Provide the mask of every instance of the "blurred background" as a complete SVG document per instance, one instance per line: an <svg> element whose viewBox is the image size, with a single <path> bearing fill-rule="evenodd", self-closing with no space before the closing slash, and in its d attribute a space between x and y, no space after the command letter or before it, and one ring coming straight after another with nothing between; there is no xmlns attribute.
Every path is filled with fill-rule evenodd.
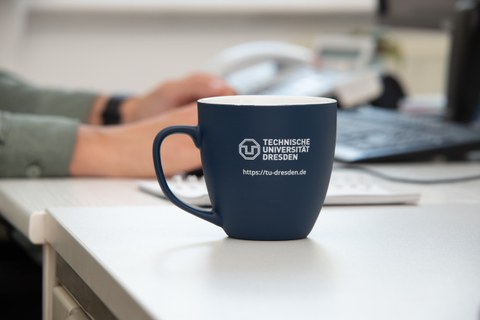
<svg viewBox="0 0 480 320"><path fill-rule="evenodd" d="M449 39L446 28L378 27L379 2L375 0L296 0L245 0L241 1L215 0L140 0L136 1L116 0L2 0L0 4L0 67L6 68L34 81L48 85L133 93L145 91L165 79L180 76L202 68L214 55L231 46L251 41L266 40L278 40L313 48L319 39L325 35L354 33L376 37L381 33L382 41L386 40L390 49L382 66L394 73L400 79L408 93L414 95L444 92Z"/></svg>

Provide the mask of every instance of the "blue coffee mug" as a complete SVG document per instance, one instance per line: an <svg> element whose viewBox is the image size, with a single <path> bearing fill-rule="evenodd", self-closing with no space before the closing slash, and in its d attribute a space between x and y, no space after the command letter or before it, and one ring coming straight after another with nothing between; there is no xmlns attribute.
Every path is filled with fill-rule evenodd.
<svg viewBox="0 0 480 320"><path fill-rule="evenodd" d="M227 235L233 238L255 240L291 240L306 238L316 222L326 196L333 164L336 134L336 115L337 103L333 99L316 97L276 96L224 96L199 99L198 104L198 126L174 126L166 128L158 133L154 141L153 156L157 179L165 195L173 204L190 213L223 228ZM162 167L160 152L162 141L171 134L188 134L200 150L204 176L212 206L211 211L192 206L178 199L169 188Z"/></svg>

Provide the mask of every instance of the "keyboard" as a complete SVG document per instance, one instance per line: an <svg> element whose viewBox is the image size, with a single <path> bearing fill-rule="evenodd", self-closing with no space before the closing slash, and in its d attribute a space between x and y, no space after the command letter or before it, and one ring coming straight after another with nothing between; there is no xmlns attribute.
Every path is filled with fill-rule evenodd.
<svg viewBox="0 0 480 320"><path fill-rule="evenodd" d="M336 160L344 162L367 162L397 160L409 160L430 157L436 155L456 155L480 148L480 132L472 130L467 127L445 121L438 118L401 114L395 111L369 106L365 106L350 110L339 110L337 124L337 140L335 156Z"/></svg>
<svg viewBox="0 0 480 320"><path fill-rule="evenodd" d="M334 169L330 181L329 187L324 204L327 205L353 205L380 204L384 205L389 204L416 204L420 198L420 194L413 192L403 193L394 191L378 185L369 175L351 170L347 169ZM189 175L176 175L168 180L169 187L176 196L183 201L195 206L210 206L210 200L203 176ZM164 198L163 193L159 186L158 182L153 180L138 180L137 185L140 190L147 193Z"/></svg>

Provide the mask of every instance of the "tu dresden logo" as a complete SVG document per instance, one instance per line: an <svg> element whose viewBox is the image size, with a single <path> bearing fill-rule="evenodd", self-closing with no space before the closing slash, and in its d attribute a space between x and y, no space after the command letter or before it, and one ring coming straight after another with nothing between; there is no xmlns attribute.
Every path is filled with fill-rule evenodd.
<svg viewBox="0 0 480 320"><path fill-rule="evenodd" d="M251 138L247 138L242 141L239 145L239 154L246 160L253 160L257 158L260 154L261 150L260 146L257 141Z"/></svg>

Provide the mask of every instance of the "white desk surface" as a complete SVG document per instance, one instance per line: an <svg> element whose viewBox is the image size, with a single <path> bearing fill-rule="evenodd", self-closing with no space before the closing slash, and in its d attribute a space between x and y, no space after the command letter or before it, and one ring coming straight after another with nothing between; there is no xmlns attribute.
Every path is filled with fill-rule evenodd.
<svg viewBox="0 0 480 320"><path fill-rule="evenodd" d="M52 208L46 218L46 240L66 260L116 316L122 319L243 319L295 319L436 320L478 320L480 316L480 212L478 203L474 204L423 204L416 206L325 207L310 237L304 240L281 242L257 242L228 239L220 228L192 216L172 206L127 208Z"/></svg>
<svg viewBox="0 0 480 320"><path fill-rule="evenodd" d="M46 208L53 206L84 207L89 206L121 206L166 205L165 201L143 193L137 190L136 181L131 179L70 179L0 179L0 212L13 226L34 243L39 244L43 243L43 220Z"/></svg>
<svg viewBox="0 0 480 320"><path fill-rule="evenodd" d="M166 205L168 202L140 192L137 188L135 179L71 179L38 179L34 180L22 179L0 179L0 213L13 225L34 243L40 244L44 241L43 229L43 220L46 208L51 207L127 206L139 206ZM421 194L420 204L435 203L479 203L480 185L480 180L455 184L429 185L421 185L390 183L380 179L374 179L380 185L388 186L392 190L406 191ZM372 167L395 176L432 179L434 178L466 176L480 173L480 163L438 164L425 163L421 164L407 164L377 165Z"/></svg>

